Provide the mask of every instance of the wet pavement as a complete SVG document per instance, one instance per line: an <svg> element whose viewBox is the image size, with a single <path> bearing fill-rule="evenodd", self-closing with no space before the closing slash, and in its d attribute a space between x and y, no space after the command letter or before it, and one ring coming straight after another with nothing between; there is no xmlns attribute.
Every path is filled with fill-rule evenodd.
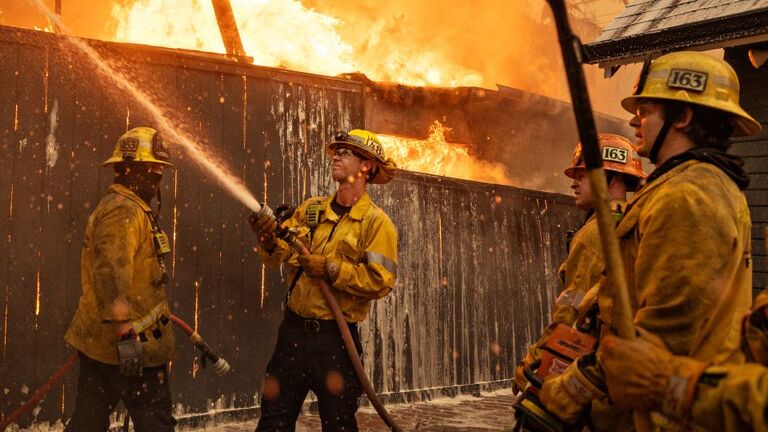
<svg viewBox="0 0 768 432"><path fill-rule="evenodd" d="M494 392L482 393L478 396L465 395L454 398L441 398L427 402L387 405L389 412L404 431L439 432L474 432L511 431L514 424L512 405L515 399L511 389L503 389ZM372 407L363 407L358 412L357 417L359 430L365 432L385 432L389 430ZM253 432L258 421L254 420L232 424L221 424L204 427L179 429L187 432ZM298 421L296 431L300 432L321 431L319 415L310 410L301 414Z"/></svg>

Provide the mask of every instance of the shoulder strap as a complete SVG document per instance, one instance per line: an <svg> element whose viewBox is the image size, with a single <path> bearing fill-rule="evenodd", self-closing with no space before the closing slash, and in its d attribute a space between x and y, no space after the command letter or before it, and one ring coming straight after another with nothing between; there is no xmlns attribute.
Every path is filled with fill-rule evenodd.
<svg viewBox="0 0 768 432"><path fill-rule="evenodd" d="M303 268L299 268L295 274L289 286L284 303L284 305L287 309L288 303L289 305L290 296L299 279L303 273ZM309 230L310 247L312 242L314 233L316 228L319 224L319 214L312 216L317 218L317 223L309 224L307 220L310 216L306 210L305 212L305 224L309 227L310 231ZM307 211L310 206L317 205L321 204L327 197L315 197L307 199Z"/></svg>

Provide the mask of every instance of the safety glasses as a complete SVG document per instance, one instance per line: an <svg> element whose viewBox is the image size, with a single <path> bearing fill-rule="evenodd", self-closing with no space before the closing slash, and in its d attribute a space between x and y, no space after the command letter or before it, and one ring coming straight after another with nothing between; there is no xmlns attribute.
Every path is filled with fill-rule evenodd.
<svg viewBox="0 0 768 432"><path fill-rule="evenodd" d="M349 156L354 156L362 159L362 158L359 154L348 148L342 147L338 147L333 150L333 155L341 157L341 158Z"/></svg>

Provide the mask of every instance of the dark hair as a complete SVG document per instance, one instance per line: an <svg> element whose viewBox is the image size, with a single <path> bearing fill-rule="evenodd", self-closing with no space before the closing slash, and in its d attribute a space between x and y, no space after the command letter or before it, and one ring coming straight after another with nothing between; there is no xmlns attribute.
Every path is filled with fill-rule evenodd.
<svg viewBox="0 0 768 432"><path fill-rule="evenodd" d="M607 183L609 187L614 177L617 177L621 179L625 185L627 191L636 191L640 183L641 179L637 177L624 173L607 170L605 170Z"/></svg>
<svg viewBox="0 0 768 432"><path fill-rule="evenodd" d="M697 147L706 147L719 149L723 151L727 151L732 143L728 140L735 128L730 114L720 110L693 104L689 104L693 113L690 125L686 131L688 135Z"/></svg>

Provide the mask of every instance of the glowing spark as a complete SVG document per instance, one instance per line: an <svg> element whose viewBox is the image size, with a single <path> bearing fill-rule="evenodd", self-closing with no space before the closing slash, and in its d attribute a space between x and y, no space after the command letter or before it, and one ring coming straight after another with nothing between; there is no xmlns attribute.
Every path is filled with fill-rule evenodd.
<svg viewBox="0 0 768 432"><path fill-rule="evenodd" d="M12 182L10 186L9 203L9 226L13 222L14 212L13 214L14 192L14 185ZM10 245L11 241L11 234L9 230L8 238L8 242Z"/></svg>
<svg viewBox="0 0 768 432"><path fill-rule="evenodd" d="M172 261L171 265L172 269L172 278L175 277L176 251L177 229L177 203L175 199L174 200L173 212L172 233ZM178 175L178 170L174 170L174 179L173 183L174 191L174 197L177 197Z"/></svg>
<svg viewBox="0 0 768 432"><path fill-rule="evenodd" d="M18 131L19 121L19 107L18 103L15 104L14 121L14 132Z"/></svg>
<svg viewBox="0 0 768 432"><path fill-rule="evenodd" d="M40 310L40 272L39 268L38 268L36 276L36 285L35 316L39 316Z"/></svg>
<svg viewBox="0 0 768 432"><path fill-rule="evenodd" d="M8 325L8 317L9 295L9 287L10 286L6 285L5 296L4 318L3 331L3 361L5 360L6 354L7 345Z"/></svg>
<svg viewBox="0 0 768 432"><path fill-rule="evenodd" d="M243 140L242 142L244 151L247 147L246 146L247 137L246 135L247 117L247 78L244 74L242 77L243 88L242 109L242 134Z"/></svg>
<svg viewBox="0 0 768 432"><path fill-rule="evenodd" d="M261 275L260 306L263 310L264 307L265 293L265 276L266 266L262 263ZM264 183L263 202L266 202L267 198L268 183L267 176L267 170L269 166L269 161L265 161L264 179Z"/></svg>
<svg viewBox="0 0 768 432"><path fill-rule="evenodd" d="M49 52L46 46L45 64L44 71L44 113L48 113L48 98L49 76Z"/></svg>
<svg viewBox="0 0 768 432"><path fill-rule="evenodd" d="M200 285L199 281L195 281L194 285L195 289L194 313L194 330L196 333L198 329L199 313L199 291Z"/></svg>
<svg viewBox="0 0 768 432"><path fill-rule="evenodd" d="M442 228L442 218L440 213L438 213L438 236L439 244L438 242L440 264L441 262L442 264L443 256L443 249Z"/></svg>

